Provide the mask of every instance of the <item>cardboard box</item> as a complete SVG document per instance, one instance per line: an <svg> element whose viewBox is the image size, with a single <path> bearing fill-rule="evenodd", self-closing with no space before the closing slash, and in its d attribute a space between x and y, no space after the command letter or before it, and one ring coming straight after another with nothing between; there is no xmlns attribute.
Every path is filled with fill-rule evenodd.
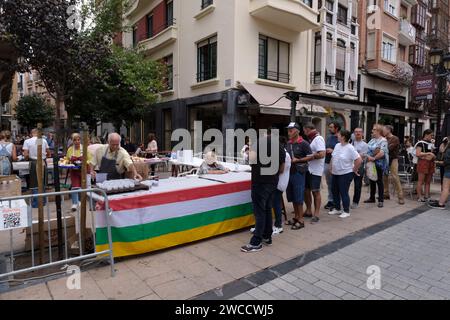
<svg viewBox="0 0 450 320"><path fill-rule="evenodd" d="M51 246L55 248L58 244L57 219L55 218L50 220L50 224L51 232L50 230L51 242ZM75 221L75 217L71 216L66 216L66 221L67 239L71 238L76 234ZM33 231L34 249L38 248L39 244L39 227L37 221L33 221ZM25 250L27 251L31 250L31 227L26 228ZM44 222L44 238L45 248L49 248L48 227L48 223L46 219ZM63 231L62 229L63 238L64 240L64 220L63 222Z"/></svg>
<svg viewBox="0 0 450 320"><path fill-rule="evenodd" d="M18 176L14 175L9 175L11 176L0 176L0 198L19 196L22 194L22 190L21 186L22 182L20 178Z"/></svg>

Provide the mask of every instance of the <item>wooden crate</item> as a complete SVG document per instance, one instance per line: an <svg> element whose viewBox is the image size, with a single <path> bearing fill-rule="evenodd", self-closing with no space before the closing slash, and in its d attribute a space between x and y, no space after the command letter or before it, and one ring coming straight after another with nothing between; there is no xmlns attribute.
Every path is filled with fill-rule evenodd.
<svg viewBox="0 0 450 320"><path fill-rule="evenodd" d="M0 176L0 198L19 196L22 195L22 188L21 186L22 182L20 178L18 176L14 175L9 175L11 176Z"/></svg>

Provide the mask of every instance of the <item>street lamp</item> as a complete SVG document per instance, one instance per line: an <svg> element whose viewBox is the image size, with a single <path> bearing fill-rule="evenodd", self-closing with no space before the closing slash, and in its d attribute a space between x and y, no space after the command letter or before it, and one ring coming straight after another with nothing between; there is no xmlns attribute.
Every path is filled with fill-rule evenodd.
<svg viewBox="0 0 450 320"><path fill-rule="evenodd" d="M286 98L290 100L291 102L291 106L290 121L292 122L296 122L296 110L297 102L299 101L300 97L300 93L294 91L290 91L285 93Z"/></svg>
<svg viewBox="0 0 450 320"><path fill-rule="evenodd" d="M444 56L444 51L441 49L435 48L430 51L430 62L434 70L435 76L438 80L437 106L438 110L437 118L436 139L437 146L441 141L441 123L443 107L447 85L447 78L450 73L450 54L445 54Z"/></svg>

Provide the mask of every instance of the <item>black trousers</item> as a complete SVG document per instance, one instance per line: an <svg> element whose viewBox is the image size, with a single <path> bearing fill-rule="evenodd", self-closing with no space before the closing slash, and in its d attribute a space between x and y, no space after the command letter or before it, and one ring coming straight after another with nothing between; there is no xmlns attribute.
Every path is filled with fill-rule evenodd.
<svg viewBox="0 0 450 320"><path fill-rule="evenodd" d="M274 195L277 189L277 185L267 184L252 184L251 197L252 197L253 209L256 223L255 226L255 230L251 239L250 244L256 246L260 245L263 239L271 239L272 233L273 232L272 225L272 213L273 201Z"/></svg>
<svg viewBox="0 0 450 320"><path fill-rule="evenodd" d="M378 201L380 202L384 202L384 193L383 174L383 170L380 166L376 166L377 174L377 181L370 181L370 198L371 200L375 200L376 190L377 187L378 189Z"/></svg>

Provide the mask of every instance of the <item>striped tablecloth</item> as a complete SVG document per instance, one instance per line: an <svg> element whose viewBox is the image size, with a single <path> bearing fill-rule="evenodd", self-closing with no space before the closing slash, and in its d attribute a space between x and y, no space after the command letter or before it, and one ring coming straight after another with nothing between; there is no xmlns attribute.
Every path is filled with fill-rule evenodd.
<svg viewBox="0 0 450 320"><path fill-rule="evenodd" d="M141 254L199 240L248 227L254 224L252 209L250 187L251 189L250 175L245 173L236 173L222 176L215 175L213 179L222 179L222 182L192 178L161 181L163 192L158 192L158 188L154 188L150 193L115 197L111 197L110 206L113 211L110 221L112 226L112 234L114 253L114 257L120 257ZM108 241L106 225L103 215L99 210L96 221L96 233L97 251L108 249Z"/></svg>

